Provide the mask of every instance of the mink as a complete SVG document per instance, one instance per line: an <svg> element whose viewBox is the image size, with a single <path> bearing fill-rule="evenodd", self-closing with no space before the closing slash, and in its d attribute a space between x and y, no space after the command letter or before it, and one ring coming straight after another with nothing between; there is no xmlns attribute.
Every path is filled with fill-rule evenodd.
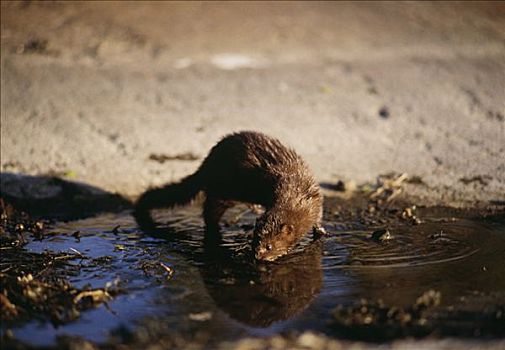
<svg viewBox="0 0 505 350"><path fill-rule="evenodd" d="M263 205L266 211L257 219L253 234L253 248L256 260L272 261L288 253L305 234L313 229L314 234L324 233L321 227L322 209L323 200L320 189L307 165L294 150L285 146L278 140L258 132L245 131L227 135L213 147L196 172L186 177L179 182L148 190L141 195L135 205L134 214L138 222L152 220L149 211L153 209L188 204L201 190L206 194L203 206L203 216L206 227L206 235L219 231L219 222L225 211L239 202Z"/></svg>

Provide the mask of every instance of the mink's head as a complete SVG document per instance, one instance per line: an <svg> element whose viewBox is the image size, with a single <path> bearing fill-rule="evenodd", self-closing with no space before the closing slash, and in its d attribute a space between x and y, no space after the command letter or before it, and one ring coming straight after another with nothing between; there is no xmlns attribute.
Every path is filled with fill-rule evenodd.
<svg viewBox="0 0 505 350"><path fill-rule="evenodd" d="M257 220L254 232L253 246L256 260L273 261L289 252L296 244L305 232L297 229L295 222L284 215L279 215L279 213L271 212L267 212Z"/></svg>
<svg viewBox="0 0 505 350"><path fill-rule="evenodd" d="M254 232L253 246L256 259L267 261L272 261L289 252L304 235L320 222L322 215L322 198L320 194L319 188L312 180L306 181L302 179L295 178L294 184L289 176L287 181L279 183L277 187L277 199L275 204L260 217L257 220Z"/></svg>

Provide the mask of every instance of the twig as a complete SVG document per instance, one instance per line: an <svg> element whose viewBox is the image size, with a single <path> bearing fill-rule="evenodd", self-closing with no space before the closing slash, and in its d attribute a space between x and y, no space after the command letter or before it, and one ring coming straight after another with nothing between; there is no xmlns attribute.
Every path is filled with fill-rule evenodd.
<svg viewBox="0 0 505 350"><path fill-rule="evenodd" d="M159 262L160 266L168 273L167 279L170 279L172 277L174 270L170 267L166 265L162 262Z"/></svg>

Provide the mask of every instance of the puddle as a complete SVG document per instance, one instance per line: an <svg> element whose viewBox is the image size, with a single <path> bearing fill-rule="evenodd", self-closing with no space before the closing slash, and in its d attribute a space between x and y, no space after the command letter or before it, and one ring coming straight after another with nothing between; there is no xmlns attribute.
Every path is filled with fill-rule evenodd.
<svg viewBox="0 0 505 350"><path fill-rule="evenodd" d="M353 213L335 216L330 213L339 206L329 201L325 224L328 235L315 243L308 237L292 254L270 264L254 264L250 258L250 241L255 215L240 208L232 210L224 217L231 222L223 227L223 243L218 247L204 244L203 224L198 206L194 206L156 213L157 221L164 223L155 231L142 233L128 212L108 214L82 220L54 223L43 240L29 242L24 249L33 252L65 252L84 256L69 263L79 266L67 279L78 288L89 285L95 288L103 287L107 282L118 281L123 291L107 304L83 313L76 321L55 327L50 322L32 321L11 329L15 338L25 343L39 346L52 345L62 336L80 337L96 343L114 343L135 342L148 344L163 338L171 338L171 344L177 346L177 339L192 339L206 345L227 340L234 340L249 336L270 336L284 331L311 330L333 335L335 331L331 326L331 311L338 305L353 305L361 299L382 300L385 304L403 307L411 304L426 291L431 289L441 292L440 310L464 311L468 316L505 303L505 216L475 217L467 213L442 209L418 209L422 224L414 225L398 219L396 214L377 224L362 223ZM393 238L384 242L372 241L371 234L376 228L389 228ZM467 317L451 321L463 330L469 327ZM79 239L72 235L77 230Z"/></svg>

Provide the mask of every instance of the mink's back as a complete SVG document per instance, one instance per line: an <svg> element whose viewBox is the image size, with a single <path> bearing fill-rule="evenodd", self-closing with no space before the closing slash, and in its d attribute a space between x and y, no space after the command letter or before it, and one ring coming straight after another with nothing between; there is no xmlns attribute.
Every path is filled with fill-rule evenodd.
<svg viewBox="0 0 505 350"><path fill-rule="evenodd" d="M216 163L220 166L233 165L246 168L261 168L268 172L273 172L282 171L280 168L302 163L302 159L292 150L284 146L276 139L267 136L258 132L241 132L229 135L224 138L212 148L202 166L210 166Z"/></svg>
<svg viewBox="0 0 505 350"><path fill-rule="evenodd" d="M278 191L279 182L283 179L291 179L298 183L294 188L306 189L317 188L312 175L306 164L293 150L282 145L280 141L257 132L242 132L229 135L224 138L213 147L199 169L200 174L204 180L204 189L208 194L226 198L262 204L267 206L271 206Z"/></svg>

